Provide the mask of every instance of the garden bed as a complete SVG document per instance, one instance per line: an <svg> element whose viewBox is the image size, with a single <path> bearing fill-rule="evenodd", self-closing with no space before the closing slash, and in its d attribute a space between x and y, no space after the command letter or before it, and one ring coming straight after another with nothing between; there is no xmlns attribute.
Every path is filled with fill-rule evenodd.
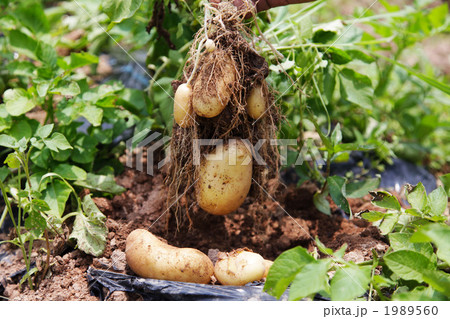
<svg viewBox="0 0 450 319"><path fill-rule="evenodd" d="M233 213L225 216L216 216L205 213L195 206L190 209L192 225L183 224L177 229L176 222L167 209L166 190L162 173L151 176L133 169L127 169L116 179L118 184L126 187L127 191L110 199L97 197L93 199L102 212L107 216L108 238L104 254L98 259L70 247L58 247L53 251L60 251L52 260L52 266L48 277L43 280L36 291L31 291L24 285L19 289L20 276L9 277L24 267L20 251L1 245L0 256L5 255L0 262L0 274L1 282L5 289L2 296L14 300L99 300L91 294L86 272L89 266L99 269L134 275L126 265L124 254L126 237L133 229L144 228L166 240L169 244L179 247L194 247L211 256L215 250L224 251L245 247L261 254L264 258L273 260L285 250L301 245L311 251L315 249L314 239L316 235L328 248L339 249L345 242L348 246L345 259L360 262L371 259L373 249L382 254L387 248L386 241L379 233L378 229L362 219L347 220L336 206L331 208L334 212L331 217L319 212L313 204L313 195L317 189L315 184L308 182L297 188L293 185L283 185L279 187L275 201L269 198L261 203L255 203L252 198L247 198L243 206ZM361 199L349 199L353 213L372 208L369 195ZM140 299L139 295L121 292L115 292L109 298L113 300L131 300Z"/></svg>

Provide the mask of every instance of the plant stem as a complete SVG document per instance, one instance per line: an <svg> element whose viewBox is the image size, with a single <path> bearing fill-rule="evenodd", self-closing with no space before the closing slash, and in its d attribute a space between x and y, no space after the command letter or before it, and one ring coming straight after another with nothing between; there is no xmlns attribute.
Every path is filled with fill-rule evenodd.
<svg viewBox="0 0 450 319"><path fill-rule="evenodd" d="M13 212L11 206L11 204L6 194L6 190L1 180L0 181L0 187L4 200L5 204L7 208L14 226L19 243L19 246L21 249L24 260L27 270L28 273L29 269L29 260L28 260L26 252L24 243L21 236L20 228L20 224L16 223ZM30 277L28 281L29 285L29 289L33 290L33 285Z"/></svg>

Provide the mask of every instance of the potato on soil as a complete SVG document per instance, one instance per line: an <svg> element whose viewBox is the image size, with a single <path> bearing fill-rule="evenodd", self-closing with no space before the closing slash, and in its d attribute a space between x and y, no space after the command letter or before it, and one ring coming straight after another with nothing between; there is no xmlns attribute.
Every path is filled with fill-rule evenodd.
<svg viewBox="0 0 450 319"><path fill-rule="evenodd" d="M223 253L219 254L219 258L214 267L214 274L218 281L223 285L229 285L242 286L250 282L262 280L266 269L264 258L260 255L253 252L242 250L237 250L230 253Z"/></svg>
<svg viewBox="0 0 450 319"><path fill-rule="evenodd" d="M264 278L266 278L269 272L270 268L273 264L274 262L270 260L265 259L264 261L265 267L265 271L263 277Z"/></svg>
<svg viewBox="0 0 450 319"><path fill-rule="evenodd" d="M244 201L250 189L252 180L252 154L241 140L233 140L227 144L217 146L216 153L209 154L201 163L199 171L199 178L196 187L196 195L197 201L200 207L207 212L216 215L224 215L235 211Z"/></svg>
<svg viewBox="0 0 450 319"><path fill-rule="evenodd" d="M249 96L247 98L247 111L250 116L254 119L256 120L263 116L267 108L266 103L267 100L265 96L266 86L264 82L263 84L255 86L250 92Z"/></svg>
<svg viewBox="0 0 450 319"><path fill-rule="evenodd" d="M193 108L196 114L203 117L210 118L214 117L220 114L227 105L232 95L234 84L237 78L236 73L236 66L232 57L227 53L222 50L217 49L212 52L208 53L203 57L202 66L196 79L193 85L193 95L192 102Z"/></svg>
<svg viewBox="0 0 450 319"><path fill-rule="evenodd" d="M210 259L204 254L198 250L191 248L178 248L164 243L151 233L143 229L137 229L130 233L126 241L126 259L129 266L135 273L141 277L174 281L189 282L205 284L209 283L214 272L214 267Z"/></svg>
<svg viewBox="0 0 450 319"><path fill-rule="evenodd" d="M181 127L185 128L191 126L193 123L193 118L194 114L192 106L192 89L189 84L183 83L178 88L175 94L174 101L174 118L176 123Z"/></svg>

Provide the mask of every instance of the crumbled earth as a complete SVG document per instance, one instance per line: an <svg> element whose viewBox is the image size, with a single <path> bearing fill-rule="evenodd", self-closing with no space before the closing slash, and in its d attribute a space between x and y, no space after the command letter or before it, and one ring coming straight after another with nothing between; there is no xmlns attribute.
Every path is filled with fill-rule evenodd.
<svg viewBox="0 0 450 319"><path fill-rule="evenodd" d="M334 212L331 217L320 213L314 206L312 199L317 187L314 183L307 182L299 188L292 186L281 186L275 200L269 198L261 203L255 203L251 197L234 213L224 216L215 216L207 214L195 206L189 208L190 223L178 223L168 208L172 203L167 203L163 174L150 175L127 168L122 175L117 177L117 183L127 188L126 192L110 199L94 197L94 201L107 217L108 237L104 254L97 259L67 246L52 249L57 256L52 257L49 275L41 281L36 291L30 291L24 283L19 290L20 275L10 279L12 274L24 268L21 252L13 247L5 245L0 246L0 259L0 298L15 300L97 300L97 297L91 296L85 272L89 266L127 274L134 274L127 266L124 252L126 237L134 229L145 228L169 243L178 247L194 247L207 254L216 251L227 251L245 247L261 254L264 258L273 260L285 250L300 245L311 251L315 249L314 239L316 235L328 248L337 249L344 244L348 244L345 259L360 262L371 258L372 249L382 254L387 248L385 240L376 228L365 221L357 218L350 220L332 203L331 207ZM350 204L354 213L372 208L369 196L361 199L351 199ZM116 292L110 296L108 300L137 300L139 296L122 292ZM0 239L5 239L6 235L2 234Z"/></svg>

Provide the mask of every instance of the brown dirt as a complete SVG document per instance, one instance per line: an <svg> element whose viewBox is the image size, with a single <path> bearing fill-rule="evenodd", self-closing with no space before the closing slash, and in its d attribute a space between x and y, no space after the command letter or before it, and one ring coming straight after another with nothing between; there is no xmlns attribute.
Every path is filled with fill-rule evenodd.
<svg viewBox="0 0 450 319"><path fill-rule="evenodd" d="M313 183L306 183L298 189L292 186L278 188L277 202L269 198L260 204L254 202L252 198L248 198L236 212L225 216L213 216L202 211L196 206L190 206L191 228L188 223L180 225L178 231L175 219L167 209L166 191L163 174L152 176L127 168L122 175L117 178L117 182L129 190L111 199L101 198L94 198L95 202L107 217L107 224L109 231L107 244L104 254L99 258L94 258L79 251L72 251L69 247L52 259L51 274L40 283L38 290L30 291L24 284L19 292L18 278L8 278L15 272L23 268L20 251L11 249L5 245L0 246L0 255L6 251L14 255L0 262L0 281L6 288L3 294L7 299L18 300L96 300L89 292L86 276L86 271L89 266L130 274L134 274L126 265L124 256L126 236L135 228L145 228L164 239L171 245L196 248L206 253L211 249L223 251L246 247L261 254L265 258L274 260L283 251L299 245L306 247L311 251L315 248L314 239L316 235L328 248L337 249L346 243L348 247L344 258L358 262L370 259L372 248L381 254L387 247L383 238L375 227L360 219L348 220L337 214L327 216L317 211L312 203L312 196L317 188ZM350 200L352 210L356 212L371 208L370 198ZM126 293L114 293L112 300L134 300L139 297Z"/></svg>

